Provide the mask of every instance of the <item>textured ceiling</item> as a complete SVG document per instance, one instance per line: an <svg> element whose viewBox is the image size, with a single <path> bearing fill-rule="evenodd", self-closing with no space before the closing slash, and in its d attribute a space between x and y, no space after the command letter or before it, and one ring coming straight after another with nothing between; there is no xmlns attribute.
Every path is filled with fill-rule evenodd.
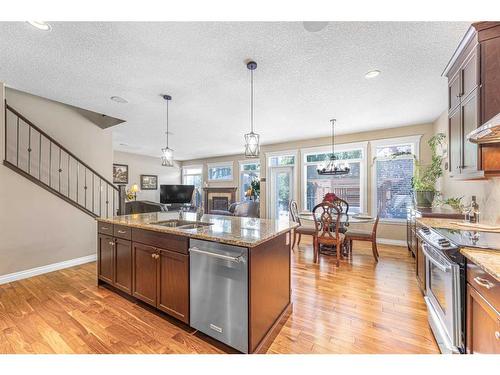
<svg viewBox="0 0 500 375"><path fill-rule="evenodd" d="M191 23L169 22L161 23L53 22L51 32L40 32L24 22L2 22L0 26L0 80L14 88L125 120L126 122L113 128L114 146L119 150L158 156L165 141L165 105L159 94L168 92L173 98L170 107L171 145L178 160L243 152L243 134L249 131L249 73L244 63L249 57L259 62L255 77L255 129L260 135L263 144L323 136L330 134L329 118L337 117L337 133L350 133L433 121L446 107L446 81L440 74L469 26L463 22L331 22L320 32L312 33L305 30L301 22L257 22L247 23L195 22ZM380 77L369 80L363 77L371 69L382 70ZM129 103L121 104L109 100L114 95L126 98Z"/></svg>

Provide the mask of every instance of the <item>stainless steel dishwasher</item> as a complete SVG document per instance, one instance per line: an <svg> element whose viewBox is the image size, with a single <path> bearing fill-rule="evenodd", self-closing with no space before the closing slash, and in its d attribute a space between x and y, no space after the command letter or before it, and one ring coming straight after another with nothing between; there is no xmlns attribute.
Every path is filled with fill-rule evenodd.
<svg viewBox="0 0 500 375"><path fill-rule="evenodd" d="M248 353L248 249L240 247L200 240L190 239L190 326L244 353Z"/></svg>

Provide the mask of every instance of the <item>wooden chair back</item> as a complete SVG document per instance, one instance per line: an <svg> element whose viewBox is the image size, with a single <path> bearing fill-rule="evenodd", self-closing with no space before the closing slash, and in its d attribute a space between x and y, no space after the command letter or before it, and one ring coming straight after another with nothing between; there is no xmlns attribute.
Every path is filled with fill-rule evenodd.
<svg viewBox="0 0 500 375"><path fill-rule="evenodd" d="M289 210L291 218L292 221L299 224L300 225L302 225L298 210L298 206L296 201L292 200L291 200L289 204Z"/></svg>
<svg viewBox="0 0 500 375"><path fill-rule="evenodd" d="M346 214L347 216L349 209L349 203L346 201L342 199L337 197L333 202L333 204L339 207L342 213Z"/></svg>
<svg viewBox="0 0 500 375"><path fill-rule="evenodd" d="M378 227L379 220L379 216L377 213L376 219L373 226L372 231L372 239L375 240L376 240L377 227Z"/></svg>
<svg viewBox="0 0 500 375"><path fill-rule="evenodd" d="M340 221L341 213L340 209L335 205L329 202L324 201L317 205L313 209L313 215L316 233L316 236L320 242L323 240L337 240L339 237L339 225Z"/></svg>

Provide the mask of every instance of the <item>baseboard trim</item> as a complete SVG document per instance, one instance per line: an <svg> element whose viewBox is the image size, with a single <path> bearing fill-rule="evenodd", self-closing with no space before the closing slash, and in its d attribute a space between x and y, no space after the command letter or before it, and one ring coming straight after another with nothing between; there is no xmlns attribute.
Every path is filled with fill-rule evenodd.
<svg viewBox="0 0 500 375"><path fill-rule="evenodd" d="M60 262L47 265L26 270L8 274L0 276L0 285L3 284L19 280L24 279L43 274L79 265L91 262L96 261L98 255L94 254L91 255Z"/></svg>
<svg viewBox="0 0 500 375"><path fill-rule="evenodd" d="M377 238L377 243L382 244L398 246L407 247L407 242L404 240L398 240L382 238Z"/></svg>

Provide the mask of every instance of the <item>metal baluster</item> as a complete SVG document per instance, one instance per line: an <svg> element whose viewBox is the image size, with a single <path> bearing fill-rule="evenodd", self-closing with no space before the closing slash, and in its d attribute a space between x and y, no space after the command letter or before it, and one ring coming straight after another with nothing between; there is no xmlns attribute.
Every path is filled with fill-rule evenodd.
<svg viewBox="0 0 500 375"><path fill-rule="evenodd" d="M85 166L84 183L84 203L86 209L87 207L87 169Z"/></svg>
<svg viewBox="0 0 500 375"><path fill-rule="evenodd" d="M42 153L41 148L42 150L42 135L43 134L39 133L39 166L39 179L41 182L41 175Z"/></svg>
<svg viewBox="0 0 500 375"><path fill-rule="evenodd" d="M68 194L68 198L70 198L70 155L68 154L67 153L68 157L68 169L67 176L68 174L67 180L68 186L67 190Z"/></svg>
<svg viewBox="0 0 500 375"><path fill-rule="evenodd" d="M59 148L59 165L58 174L59 178L58 179L58 188L59 194L61 191L61 171L62 173L61 164L62 151L60 147Z"/></svg>
<svg viewBox="0 0 500 375"><path fill-rule="evenodd" d="M52 169L51 165L52 165L51 161L52 157L52 142L49 138L49 186L52 187L51 184Z"/></svg>
<svg viewBox="0 0 500 375"><path fill-rule="evenodd" d="M29 138L28 149L27 148L28 154L28 174L31 174L31 168L30 164L31 160L31 127L28 123L29 134Z"/></svg>
<svg viewBox="0 0 500 375"><path fill-rule="evenodd" d="M79 205L79 162L80 161L76 160L77 171L76 182L76 201Z"/></svg>
<svg viewBox="0 0 500 375"><path fill-rule="evenodd" d="M106 186L106 217L110 216L109 215L109 209L108 211L109 205L109 189L107 183Z"/></svg>
<svg viewBox="0 0 500 375"><path fill-rule="evenodd" d="M99 178L99 216L102 217L102 180L103 179Z"/></svg>
<svg viewBox="0 0 500 375"><path fill-rule="evenodd" d="M16 165L18 168L19 164L19 125L19 117L17 117L17 136L16 143L17 141L16 152Z"/></svg>
<svg viewBox="0 0 500 375"><path fill-rule="evenodd" d="M95 189L94 177L94 173L92 173L92 212L94 212L95 214L94 207L95 206L94 203L95 193L94 189Z"/></svg>

